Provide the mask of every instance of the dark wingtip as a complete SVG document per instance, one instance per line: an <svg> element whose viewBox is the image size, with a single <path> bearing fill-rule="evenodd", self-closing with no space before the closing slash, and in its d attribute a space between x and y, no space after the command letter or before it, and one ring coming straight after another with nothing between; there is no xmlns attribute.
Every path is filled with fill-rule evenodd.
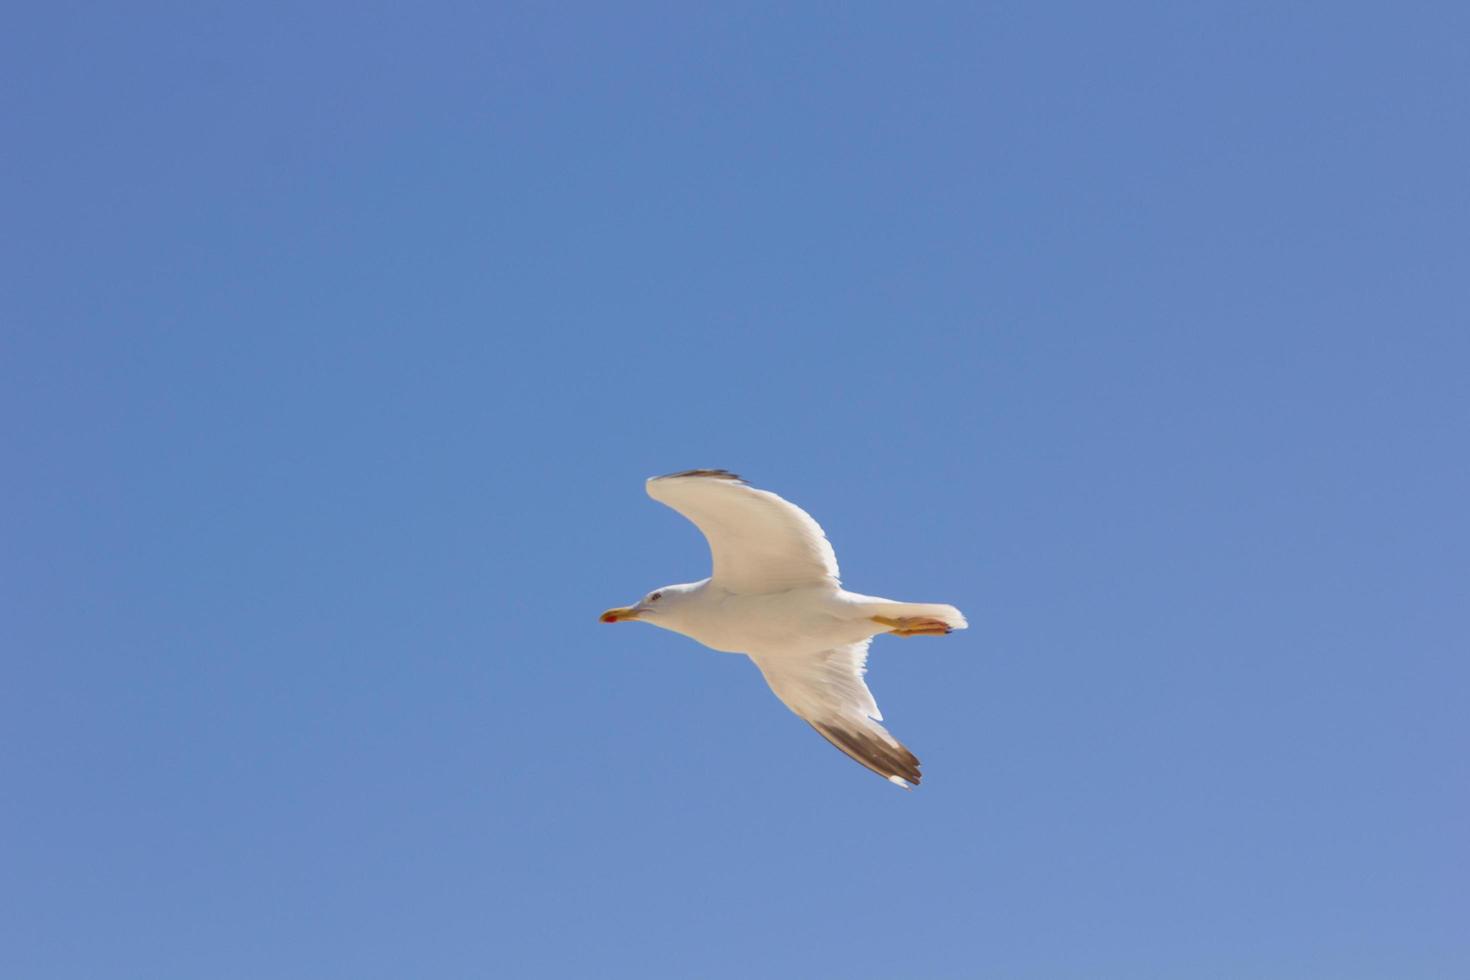
<svg viewBox="0 0 1470 980"><path fill-rule="evenodd" d="M717 479L742 483L746 482L739 476L725 469L693 469L659 476L654 479L667 479L691 477Z"/></svg>
<svg viewBox="0 0 1470 980"><path fill-rule="evenodd" d="M901 744L891 744L867 732L808 721L810 725L828 741L855 761L886 779L897 777L910 785L906 788L917 787L921 781L920 762L914 754Z"/></svg>

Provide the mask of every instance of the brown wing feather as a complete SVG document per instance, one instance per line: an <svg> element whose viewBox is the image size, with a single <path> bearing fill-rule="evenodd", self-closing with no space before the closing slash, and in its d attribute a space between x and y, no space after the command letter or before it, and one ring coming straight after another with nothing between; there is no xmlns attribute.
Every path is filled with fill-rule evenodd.
<svg viewBox="0 0 1470 980"><path fill-rule="evenodd" d="M889 744L870 732L859 729L838 727L818 722L808 722L814 729L832 744L851 758L883 777L888 778L896 776L913 785L918 785L921 780L920 763L916 756L900 743Z"/></svg>
<svg viewBox="0 0 1470 980"><path fill-rule="evenodd" d="M739 476L727 470L721 469L695 469L666 475L658 478L663 479L690 477L700 477L727 480L742 483L746 482Z"/></svg>

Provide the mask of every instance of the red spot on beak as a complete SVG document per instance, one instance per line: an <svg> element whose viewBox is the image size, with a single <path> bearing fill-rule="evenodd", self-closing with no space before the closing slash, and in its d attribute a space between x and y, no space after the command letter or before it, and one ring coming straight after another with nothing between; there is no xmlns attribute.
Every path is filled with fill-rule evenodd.
<svg viewBox="0 0 1470 980"><path fill-rule="evenodd" d="M601 622L606 623L616 623L618 619L617 615L611 612L602 614L601 618Z"/></svg>

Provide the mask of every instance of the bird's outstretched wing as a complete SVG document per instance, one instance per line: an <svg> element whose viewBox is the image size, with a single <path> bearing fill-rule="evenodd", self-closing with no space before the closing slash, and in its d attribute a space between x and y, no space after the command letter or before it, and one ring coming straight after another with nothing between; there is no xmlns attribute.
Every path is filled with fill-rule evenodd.
<svg viewBox="0 0 1470 980"><path fill-rule="evenodd" d="M919 760L878 722L883 718L863 678L870 640L801 656L751 656L778 698L845 754L874 772L901 786L918 785L921 777Z"/></svg>
<svg viewBox="0 0 1470 980"><path fill-rule="evenodd" d="M706 537L712 553L714 583L735 593L761 593L820 583L836 584L839 574L834 552L819 525L804 511L774 493L749 486L737 476L722 470L693 470L647 480L648 495L674 509L695 524Z"/></svg>

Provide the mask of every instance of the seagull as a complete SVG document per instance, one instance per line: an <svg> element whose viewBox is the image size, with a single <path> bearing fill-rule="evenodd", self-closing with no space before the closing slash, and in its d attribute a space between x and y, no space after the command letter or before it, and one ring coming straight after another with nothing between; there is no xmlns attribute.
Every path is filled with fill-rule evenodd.
<svg viewBox="0 0 1470 980"><path fill-rule="evenodd" d="M647 494L691 520L706 537L712 555L713 575L699 582L662 586L633 605L609 609L600 615L603 623L641 621L682 634L716 651L744 654L754 661L777 698L844 754L898 786L909 788L920 783L920 761L879 723L883 717L863 678L869 646L875 635L940 636L968 626L962 613L951 605L901 602L846 591L841 587L835 554L820 525L804 511L771 491L754 488L729 470L699 468L647 480Z"/></svg>

